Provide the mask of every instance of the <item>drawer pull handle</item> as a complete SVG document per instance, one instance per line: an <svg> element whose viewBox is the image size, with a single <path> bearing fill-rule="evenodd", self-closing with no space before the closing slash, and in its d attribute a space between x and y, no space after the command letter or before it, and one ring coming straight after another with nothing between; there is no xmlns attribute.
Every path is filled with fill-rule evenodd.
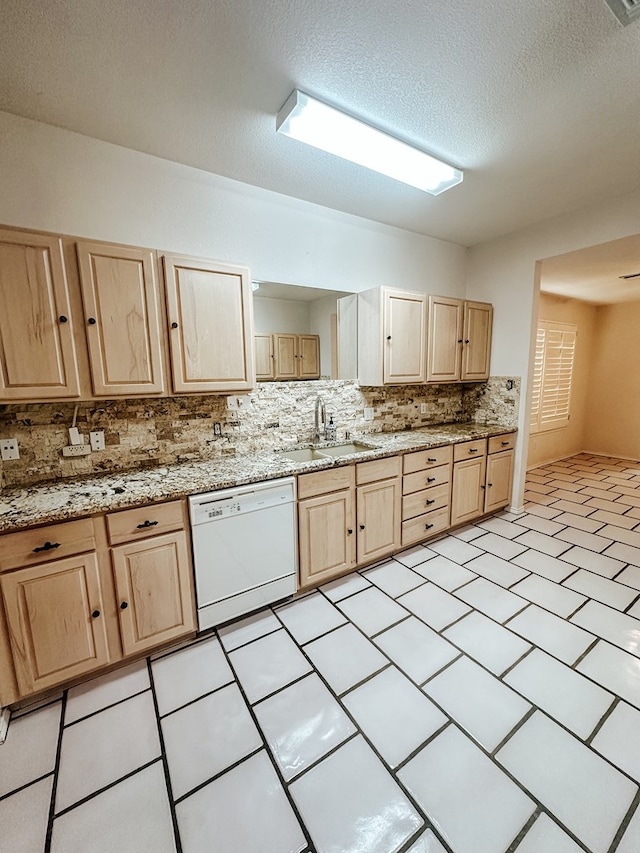
<svg viewBox="0 0 640 853"><path fill-rule="evenodd" d="M365 530L365 525L362 524L358 527L360 527L360 530Z"/></svg>
<svg viewBox="0 0 640 853"><path fill-rule="evenodd" d="M348 535L352 535L353 534L353 530L354 529L350 528L346 530Z"/></svg>
<svg viewBox="0 0 640 853"><path fill-rule="evenodd" d="M510 444L511 443L507 440L505 440L501 442L502 447L503 446L506 446Z"/></svg>
<svg viewBox="0 0 640 853"><path fill-rule="evenodd" d="M476 453L478 452L478 448L470 448L468 452L471 454Z"/></svg>
<svg viewBox="0 0 640 853"><path fill-rule="evenodd" d="M40 546L33 549L33 553L37 553L49 551L60 547L60 543L53 543L48 541L42 546Z"/></svg>
<svg viewBox="0 0 640 853"><path fill-rule="evenodd" d="M425 524L425 529L428 530L434 526L433 523L429 523Z"/></svg>
<svg viewBox="0 0 640 853"><path fill-rule="evenodd" d="M431 500L426 500L425 503L426 506L433 505L431 504L435 503L435 499L429 499Z"/></svg>
<svg viewBox="0 0 640 853"><path fill-rule="evenodd" d="M437 458L433 457L430 457L426 460L431 463L437 462Z"/></svg>
<svg viewBox="0 0 640 853"><path fill-rule="evenodd" d="M142 523L137 525L137 529L143 529L158 525L158 521L152 521L146 520Z"/></svg>
<svg viewBox="0 0 640 853"><path fill-rule="evenodd" d="M95 618L93 619L100 617L101 613L101 611L97 609L91 613L92 618Z"/></svg>
<svg viewBox="0 0 640 853"><path fill-rule="evenodd" d="M124 601L122 603L121 601L120 608L122 610L124 610L128 608L128 602Z"/></svg>
<svg viewBox="0 0 640 853"><path fill-rule="evenodd" d="M437 477L428 477L427 479L427 483L430 483L435 482L436 478Z"/></svg>

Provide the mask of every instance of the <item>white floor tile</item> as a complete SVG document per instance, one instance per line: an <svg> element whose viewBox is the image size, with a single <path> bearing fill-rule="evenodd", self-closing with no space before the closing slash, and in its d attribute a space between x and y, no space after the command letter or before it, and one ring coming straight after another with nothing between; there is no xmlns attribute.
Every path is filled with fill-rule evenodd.
<svg viewBox="0 0 640 853"><path fill-rule="evenodd" d="M511 591L562 617L567 617L586 601L586 597L537 575L530 575L512 587Z"/></svg>
<svg viewBox="0 0 640 853"><path fill-rule="evenodd" d="M266 609L239 621L218 629L220 640L224 648L228 651L232 650L251 641L281 628L281 624L270 609Z"/></svg>
<svg viewBox="0 0 640 853"><path fill-rule="evenodd" d="M179 803L175 808L182 842L183 853L211 853L212 849L223 851L259 851L263 853L299 853L306 848L306 841L267 754L261 751Z"/></svg>
<svg viewBox="0 0 640 853"><path fill-rule="evenodd" d="M525 503L524 506L525 512L530 515L535 515L541 518L553 519L562 514L561 511L551 506L547 506L531 503ZM514 522L517 522L517 518L514 518Z"/></svg>
<svg viewBox="0 0 640 853"><path fill-rule="evenodd" d="M557 538L562 540L568 543L601 553L610 545L612 544L612 540L603 537L592 533L570 527L568 527L557 534Z"/></svg>
<svg viewBox="0 0 640 853"><path fill-rule="evenodd" d="M331 600L335 602L368 588L370 584L363 576L356 572L331 582L321 587L322 592Z"/></svg>
<svg viewBox="0 0 640 853"><path fill-rule="evenodd" d="M624 516L615 513L602 510L598 510L594 512L592 507L583 507L584 511L589 510L591 519L602 522L606 524L632 530L638 524L638 520L628 513ZM612 539L614 537L609 533Z"/></svg>
<svg viewBox="0 0 640 853"><path fill-rule="evenodd" d="M627 544L631 546L640 548L640 532L629 530L625 528L611 525L607 525L600 529L599 534L604 537Z"/></svg>
<svg viewBox="0 0 640 853"><path fill-rule="evenodd" d="M484 615L478 612L473 612L446 630L443 634L471 657L478 661L497 675L500 675L531 648L530 644Z"/></svg>
<svg viewBox="0 0 640 853"><path fill-rule="evenodd" d="M640 621L631 616L619 612L598 602L590 601L570 619L573 623L579 625L597 636L602 638L640 658Z"/></svg>
<svg viewBox="0 0 640 853"><path fill-rule="evenodd" d="M640 567L640 548L619 542L615 542L605 551L605 555L637 567Z"/></svg>
<svg viewBox="0 0 640 853"><path fill-rule="evenodd" d="M448 558L455 562L462 564L475 557L483 553L480 549L469 543L452 536L447 536L443 539L428 545L428 549Z"/></svg>
<svg viewBox="0 0 640 853"><path fill-rule="evenodd" d="M310 671L311 667L296 645L283 629L255 641L230 653L230 659L239 680L250 702L254 703Z"/></svg>
<svg viewBox="0 0 640 853"><path fill-rule="evenodd" d="M355 728L338 703L316 674L311 674L256 705L254 709L260 726L286 781L290 781L356 732Z"/></svg>
<svg viewBox="0 0 640 853"><path fill-rule="evenodd" d="M563 560L573 565L586 569L609 579L615 576L623 567L624 563L613 559L604 555L596 553L580 547L575 546L562 555Z"/></svg>
<svg viewBox="0 0 640 853"><path fill-rule="evenodd" d="M178 799L197 786L221 772L261 746L262 740L236 684L231 684L163 718L162 728L174 799Z"/></svg>
<svg viewBox="0 0 640 853"><path fill-rule="evenodd" d="M493 554L487 553L470 561L465 565L468 569L487 579L504 587L509 587L526 577L529 573L525 570L502 558Z"/></svg>
<svg viewBox="0 0 640 853"><path fill-rule="evenodd" d="M459 651L416 617L412 617L378 635L374 641L395 664L409 676L416 684L420 684L459 655Z"/></svg>
<svg viewBox="0 0 640 853"><path fill-rule="evenodd" d="M431 583L429 583L399 598L398 602L433 628L438 631L470 611L470 608L448 593Z"/></svg>
<svg viewBox="0 0 640 853"><path fill-rule="evenodd" d="M451 535L466 541L471 541L484 533L482 526L468 525L451 532Z"/></svg>
<svg viewBox="0 0 640 853"><path fill-rule="evenodd" d="M555 823L546 815L542 812L517 849L517 853L583 853L583 849Z"/></svg>
<svg viewBox="0 0 640 853"><path fill-rule="evenodd" d="M48 824L50 801L53 782L53 774L0 801L0 853L41 853L45 848L45 842Z"/></svg>
<svg viewBox="0 0 640 853"><path fill-rule="evenodd" d="M399 554L395 555L395 559L407 567L412 568L424 562L433 556L431 552L421 545L419 545L404 551Z"/></svg>
<svg viewBox="0 0 640 853"><path fill-rule="evenodd" d="M531 530L524 533L515 540L516 543L529 547L553 557L557 557L569 548L569 544L542 533Z"/></svg>
<svg viewBox="0 0 640 853"><path fill-rule="evenodd" d="M498 761L538 799L560 819L562 823L595 853L606 853L637 791L637 787L583 744L541 713L537 711L514 735L497 754Z"/></svg>
<svg viewBox="0 0 640 853"><path fill-rule="evenodd" d="M515 524L504 519L494 516L480 523L477 529L482 528L481 532L488 531L508 539L513 539L522 533L522 530Z"/></svg>
<svg viewBox="0 0 640 853"><path fill-rule="evenodd" d="M82 684L69 690L65 712L65 725L143 691L149 689L150 683L146 661L139 661L128 666Z"/></svg>
<svg viewBox="0 0 640 853"><path fill-rule="evenodd" d="M563 582L563 586L617 609L624 610L638 596L638 591L583 569L580 569Z"/></svg>
<svg viewBox="0 0 640 853"><path fill-rule="evenodd" d="M398 561L393 560L364 573L366 578L390 596L394 598L424 583L424 578Z"/></svg>
<svg viewBox="0 0 640 853"><path fill-rule="evenodd" d="M640 807L638 807L635 812L623 836L619 845L616 850L616 853L636 853L640 848Z"/></svg>
<svg viewBox="0 0 640 853"><path fill-rule="evenodd" d="M614 696L564 664L539 649L535 649L505 676L505 681L529 700L583 739L588 737L614 700Z"/></svg>
<svg viewBox="0 0 640 853"><path fill-rule="evenodd" d="M614 709L592 741L592 746L614 764L640 783L640 712L621 701Z"/></svg>
<svg viewBox="0 0 640 853"><path fill-rule="evenodd" d="M490 753L498 745L531 708L530 704L511 690L481 667L464 656L424 685L423 690L463 728Z"/></svg>
<svg viewBox="0 0 640 853"><path fill-rule="evenodd" d="M124 853L175 853L176 848L172 821L161 762L158 761L141 772L137 773L54 820L51 853L113 853L117 851Z"/></svg>
<svg viewBox="0 0 640 853"><path fill-rule="evenodd" d="M563 513L556 516L554 520L569 527L591 533L598 531L600 535L604 536L608 535L603 528L603 522L595 520L589 517L585 517L578 515L574 515L570 513Z"/></svg>
<svg viewBox="0 0 640 853"><path fill-rule="evenodd" d="M596 645L585 657L578 666L578 670L638 708L640 708L640 660L636 657L601 640Z"/></svg>
<svg viewBox="0 0 640 853"><path fill-rule="evenodd" d="M440 555L435 555L432 559L416 567L415 571L420 573L422 577L432 581L447 591L451 591L468 582L476 578L478 576L466 568Z"/></svg>
<svg viewBox="0 0 640 853"><path fill-rule="evenodd" d="M391 598L375 587L370 588L338 603L340 608L350 620L356 624L363 632L369 636L373 635L406 617L409 613Z"/></svg>
<svg viewBox="0 0 640 853"><path fill-rule="evenodd" d="M407 853L448 853L431 830L426 830L420 837L416 843L410 847Z"/></svg>
<svg viewBox="0 0 640 853"><path fill-rule="evenodd" d="M474 546L481 548L485 551L498 557L508 560L527 549L526 546L517 544L510 539L501 536L494 533L489 532L484 535L474 540Z"/></svg>
<svg viewBox="0 0 640 853"><path fill-rule="evenodd" d="M53 771L55 765L59 734L61 710L61 704L58 702L11 721L5 743L0 748L0 797Z"/></svg>
<svg viewBox="0 0 640 853"><path fill-rule="evenodd" d="M149 691L126 700L65 728L63 732L61 754L56 793L56 812L60 812L87 796L109 785L160 756L160 745L156 717L151 692Z"/></svg>
<svg viewBox="0 0 640 853"><path fill-rule="evenodd" d="M153 677L160 715L165 714L233 680L233 675L227 663L223 652L217 639L214 638L199 642L179 651L154 661L152 665Z"/></svg>
<svg viewBox="0 0 640 853"><path fill-rule="evenodd" d="M456 591L456 596L497 621L503 622L512 616L528 604L527 601L495 584L483 578L478 579Z"/></svg>
<svg viewBox="0 0 640 853"><path fill-rule="evenodd" d="M346 622L344 615L320 593L315 593L276 609L276 615L281 620L297 642L301 645Z"/></svg>
<svg viewBox="0 0 640 853"><path fill-rule="evenodd" d="M629 586L636 590L636 592L640 590L640 568L632 565L626 568L616 576L616 582Z"/></svg>
<svg viewBox="0 0 640 853"><path fill-rule="evenodd" d="M394 667L390 667L344 697L342 702L382 757L393 769L397 766L447 722L446 718L421 691Z"/></svg>
<svg viewBox="0 0 640 853"><path fill-rule="evenodd" d="M338 695L342 693L388 664L387 660L370 640L350 623L306 645L305 651L312 661L315 667Z"/></svg>
<svg viewBox="0 0 640 853"><path fill-rule="evenodd" d="M357 853L395 853L425 823L380 761L361 738L357 737L343 746L291 785L290 790L318 853L337 853L342 850Z"/></svg>
<svg viewBox="0 0 640 853"><path fill-rule="evenodd" d="M527 609L508 622L509 629L515 632L552 655L570 665L574 663L595 640L594 636L535 605L530 605Z"/></svg>
<svg viewBox="0 0 640 853"><path fill-rule="evenodd" d="M503 853L512 842L535 810L535 804L477 747L453 725L449 727L400 770L398 776L425 811L435 827L450 847L458 853Z"/></svg>
<svg viewBox="0 0 640 853"><path fill-rule="evenodd" d="M555 536L558 532L563 530L564 525L548 518L540 517L534 514L526 514L517 520L516 525L551 536Z"/></svg>
<svg viewBox="0 0 640 853"><path fill-rule="evenodd" d="M556 500L555 498L551 498L552 504L552 508L574 515L585 517L588 516L595 520L598 512L594 512L593 507L581 505L567 500Z"/></svg>
<svg viewBox="0 0 640 853"><path fill-rule="evenodd" d="M520 567L527 569L534 573L557 583L561 581L574 571L575 567L569 565L561 560L535 550L531 549L514 558L513 562Z"/></svg>

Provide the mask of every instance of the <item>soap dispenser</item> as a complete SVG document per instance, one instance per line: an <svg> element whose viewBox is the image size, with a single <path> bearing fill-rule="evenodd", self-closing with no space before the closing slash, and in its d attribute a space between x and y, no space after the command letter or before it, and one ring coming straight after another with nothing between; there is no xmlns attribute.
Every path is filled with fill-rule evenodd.
<svg viewBox="0 0 640 853"><path fill-rule="evenodd" d="M331 415L328 423L325 430L325 437L327 441L336 441L336 428L334 424L332 415Z"/></svg>

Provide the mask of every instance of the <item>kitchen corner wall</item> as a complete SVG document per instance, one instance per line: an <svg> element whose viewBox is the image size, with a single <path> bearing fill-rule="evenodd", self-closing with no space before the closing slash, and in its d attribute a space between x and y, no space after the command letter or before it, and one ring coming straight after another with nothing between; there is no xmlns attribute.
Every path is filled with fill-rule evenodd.
<svg viewBox="0 0 640 853"><path fill-rule="evenodd" d="M311 441L316 397L321 394L336 425L338 439L344 439L347 432L388 432L467 420L516 427L518 419L520 381L519 377L493 377L486 383L470 385L406 386L383 388L361 388L355 382L334 380L303 382L260 383L253 393L235 398L241 403L237 409L228 409L226 396L189 396L158 399L134 399L78 403L77 426L87 437L90 430L105 430L106 449L81 458L62 458L61 449L67 442L75 406L73 402L0 406L0 437L16 437L19 443L20 460L0 463L0 487L25 486L41 481L142 468L278 448ZM364 407L374 408L374 421L364 421ZM223 436L214 437L214 423L221 423ZM426 404L426 412L421 413L421 404Z"/></svg>

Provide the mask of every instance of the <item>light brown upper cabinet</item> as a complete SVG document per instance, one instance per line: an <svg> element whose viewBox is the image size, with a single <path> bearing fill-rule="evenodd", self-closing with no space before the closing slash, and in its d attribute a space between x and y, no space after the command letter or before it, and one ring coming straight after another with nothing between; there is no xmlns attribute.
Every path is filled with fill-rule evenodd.
<svg viewBox="0 0 640 853"><path fill-rule="evenodd" d="M316 379L320 377L320 340L318 335L298 335L297 348L298 346L298 377L301 379Z"/></svg>
<svg viewBox="0 0 640 853"><path fill-rule="evenodd" d="M278 380L293 380L298 378L297 355L297 335L293 334L278 333L273 335L273 345L275 366L274 369L274 378Z"/></svg>
<svg viewBox="0 0 640 853"><path fill-rule="evenodd" d="M274 379L274 357L273 336L270 334L256 334L254 337L256 369L256 381L268 381Z"/></svg>
<svg viewBox="0 0 640 853"><path fill-rule="evenodd" d="M263 381L273 379L277 380L316 379L320 378L320 337L316 335L281 333L276 333L272 335L265 334L255 335L256 360L256 379Z"/></svg>
<svg viewBox="0 0 640 853"><path fill-rule="evenodd" d="M68 288L61 241L59 237L0 229L0 400L29 400L78 397L80 393L79 379Z"/></svg>
<svg viewBox="0 0 640 853"><path fill-rule="evenodd" d="M174 255L163 255L173 388L177 392L220 392L250 390L255 384L251 279L248 268L212 261Z"/></svg>
<svg viewBox="0 0 640 853"><path fill-rule="evenodd" d="M158 287L154 252L146 249L81 241L76 244L81 286L93 392L99 397L133 394L161 395L165 390L159 311Z"/></svg>
<svg viewBox="0 0 640 853"><path fill-rule="evenodd" d="M440 383L482 381L489 377L493 307L487 303L472 302L448 297L429 296L429 318L427 372L427 381Z"/></svg>
<svg viewBox="0 0 640 853"><path fill-rule="evenodd" d="M370 386L424 383L426 378L426 346L427 298L425 294L414 293L385 287L380 287L358 294L358 380L361 385Z"/></svg>

